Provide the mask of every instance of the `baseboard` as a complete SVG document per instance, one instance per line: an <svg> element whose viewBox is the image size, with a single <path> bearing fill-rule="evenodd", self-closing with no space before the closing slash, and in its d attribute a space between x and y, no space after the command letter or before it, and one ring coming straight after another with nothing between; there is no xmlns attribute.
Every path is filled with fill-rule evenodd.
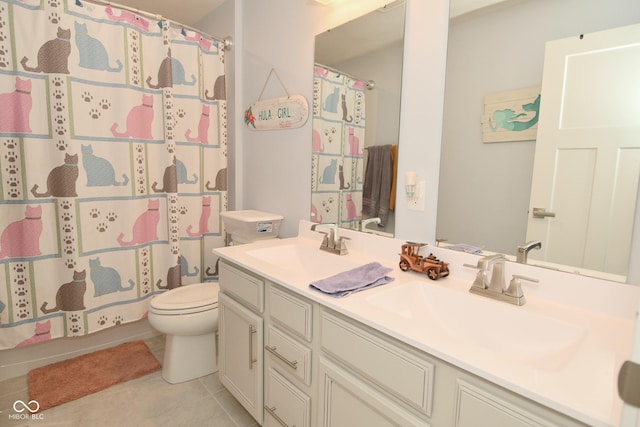
<svg viewBox="0 0 640 427"><path fill-rule="evenodd" d="M117 345L125 342L142 339L148 339L160 334L150 326L147 318L136 322L120 325L92 334L80 337L60 338L17 349L2 350L2 365L0 365L0 381L24 375L32 369L56 362Z"/></svg>

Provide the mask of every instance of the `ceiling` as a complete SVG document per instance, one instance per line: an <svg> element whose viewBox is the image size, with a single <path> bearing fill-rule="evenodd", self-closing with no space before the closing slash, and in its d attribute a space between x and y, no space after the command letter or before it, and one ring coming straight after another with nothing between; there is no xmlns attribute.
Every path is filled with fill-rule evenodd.
<svg viewBox="0 0 640 427"><path fill-rule="evenodd" d="M139 10L155 14L159 14L170 20L190 26L192 26L205 16L210 13L227 0L121 0L114 2L114 7L118 3ZM506 0L450 0L450 15L452 18L505 1ZM353 1L355 0L334 0L335 3ZM184 7L186 2L189 7Z"/></svg>
<svg viewBox="0 0 640 427"><path fill-rule="evenodd" d="M118 4L154 14L158 14L172 21L190 26L192 26L227 0L130 0L115 0L114 7Z"/></svg>

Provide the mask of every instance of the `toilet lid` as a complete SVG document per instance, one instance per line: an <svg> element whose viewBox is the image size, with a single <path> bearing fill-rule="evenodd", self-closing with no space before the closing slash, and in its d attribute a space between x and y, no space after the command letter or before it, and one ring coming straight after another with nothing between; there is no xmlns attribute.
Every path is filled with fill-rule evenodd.
<svg viewBox="0 0 640 427"><path fill-rule="evenodd" d="M151 308L158 310L182 310L209 306L216 307L218 301L219 283L198 283L200 284L185 285L168 291L153 298L150 303Z"/></svg>

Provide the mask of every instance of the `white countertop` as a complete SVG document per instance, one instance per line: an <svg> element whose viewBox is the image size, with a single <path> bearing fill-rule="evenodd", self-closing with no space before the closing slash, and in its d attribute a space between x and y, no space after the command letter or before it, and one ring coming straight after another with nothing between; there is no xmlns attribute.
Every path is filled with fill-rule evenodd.
<svg viewBox="0 0 640 427"><path fill-rule="evenodd" d="M272 240L214 249L215 254L285 287L292 291L387 334L412 346L550 408L593 426L618 426L623 405L617 394L617 377L620 366L631 354L635 317L640 300L640 287L610 282L507 262L505 274L507 281L515 273L540 279L538 284L522 283L527 303L519 307L468 293L476 272L462 264L476 264L477 256L430 246L422 251L423 256L431 252L449 264L451 275L433 282L421 273L401 271L398 266L401 240L341 230L341 234L353 238L347 244L350 254L342 256L320 251L321 234L308 231L311 223L301 220L298 237ZM482 345L455 333L446 324L435 321L408 296L403 314L386 308L380 302L391 293L400 298L416 281L423 282L425 289L460 298L481 298L491 304L500 304L500 309L510 315L541 316L584 329L584 335L565 352L554 353L553 359L526 355L502 354L491 346L506 349L515 347L513 332L496 335L504 342ZM375 260L394 269L389 275L395 279L392 283L340 298L329 296L308 287L310 282ZM281 249L301 248L306 253L318 253L317 259L293 260L272 260L256 255L277 246ZM460 310L458 328L466 322L477 327L483 323L483 318L469 317L469 311ZM447 307L455 317L457 307Z"/></svg>

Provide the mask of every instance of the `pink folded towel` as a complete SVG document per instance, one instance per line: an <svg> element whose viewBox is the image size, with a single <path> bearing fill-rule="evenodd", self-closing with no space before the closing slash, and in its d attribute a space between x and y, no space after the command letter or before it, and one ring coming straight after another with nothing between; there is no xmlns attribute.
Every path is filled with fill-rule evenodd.
<svg viewBox="0 0 640 427"><path fill-rule="evenodd" d="M393 269L383 266L377 262L372 262L311 283L309 286L334 297L343 297L356 292L382 285L393 281L395 279L386 275Z"/></svg>

